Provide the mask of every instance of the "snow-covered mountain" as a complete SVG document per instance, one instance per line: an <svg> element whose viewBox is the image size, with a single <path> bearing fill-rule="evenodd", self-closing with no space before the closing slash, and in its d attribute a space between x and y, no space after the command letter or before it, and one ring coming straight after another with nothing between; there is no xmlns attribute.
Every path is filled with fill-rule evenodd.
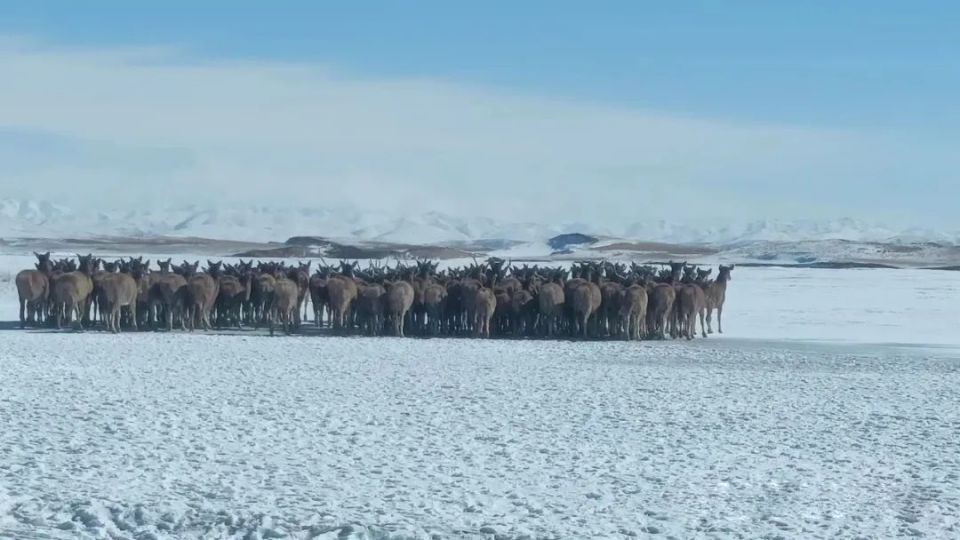
<svg viewBox="0 0 960 540"><path fill-rule="evenodd" d="M731 245L761 242L786 242L840 240L859 242L932 242L955 243L960 237L960 231L941 231L919 228L900 228L846 218L832 220L759 220L725 223L672 223L661 220L635 223L625 229L623 236L627 238L637 238L664 242Z"/></svg>
<svg viewBox="0 0 960 540"><path fill-rule="evenodd" d="M733 246L763 242L788 242L838 240L861 242L936 242L954 244L960 240L960 233L914 228L899 228L849 219L818 221L757 220L740 222L670 222L663 220L638 221L618 230L578 223L552 225L526 222L506 222L483 217L464 217L434 212L398 215L347 208L281 208L257 206L215 208L196 206L149 209L140 208L87 211L41 201L0 199L0 238L34 237L51 238L105 236L171 236L253 241L281 241L296 235L320 236L342 240L421 244L437 244L490 239L505 239L523 242L538 242L559 234L575 232L645 241Z"/></svg>
<svg viewBox="0 0 960 540"><path fill-rule="evenodd" d="M111 235L134 236L185 236L248 241L281 241L297 235L321 236L333 239L374 241L398 243L429 244L471 241L481 239L508 239L522 241L535 241L573 230L574 225L554 226L531 223L513 223L484 218L466 218L435 212L405 215L392 215L349 208L284 208L253 206L218 208L187 206L157 209L102 210L91 212L43 202L0 199L0 237L82 237Z"/></svg>

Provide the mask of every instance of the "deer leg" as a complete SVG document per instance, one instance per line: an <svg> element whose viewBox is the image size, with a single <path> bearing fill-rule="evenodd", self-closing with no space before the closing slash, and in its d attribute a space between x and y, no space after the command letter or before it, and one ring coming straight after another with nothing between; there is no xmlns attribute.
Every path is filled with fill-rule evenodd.
<svg viewBox="0 0 960 540"><path fill-rule="evenodd" d="M77 326L78 331L82 331L84 329L83 322L84 313L87 306L85 302L81 302L74 305L74 310L76 313L76 321L71 321L71 325L75 323Z"/></svg>
<svg viewBox="0 0 960 540"><path fill-rule="evenodd" d="M722 315L723 307L718 305L717 309L717 313L718 331L721 335L723 333L722 326Z"/></svg>
<svg viewBox="0 0 960 540"><path fill-rule="evenodd" d="M200 321L199 306L195 305L191 305L188 309L189 324L189 328L191 332L195 330L197 326Z"/></svg>
<svg viewBox="0 0 960 540"><path fill-rule="evenodd" d="M182 331L187 331L188 318L190 317L190 309L184 306L178 306L177 311L179 318L180 324Z"/></svg>

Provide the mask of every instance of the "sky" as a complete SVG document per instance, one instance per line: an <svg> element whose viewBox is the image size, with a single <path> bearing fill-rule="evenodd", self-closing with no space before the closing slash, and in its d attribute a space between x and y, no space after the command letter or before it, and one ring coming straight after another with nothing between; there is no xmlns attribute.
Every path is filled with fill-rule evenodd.
<svg viewBox="0 0 960 540"><path fill-rule="evenodd" d="M717 2L567 1L410 2L74 1L4 2L0 25L0 197L40 199L93 209L171 205L345 206L398 213L435 211L516 221L624 223L647 219L829 219L843 217L941 227L960 225L953 203L960 194L960 35L960 4L945 2Z"/></svg>

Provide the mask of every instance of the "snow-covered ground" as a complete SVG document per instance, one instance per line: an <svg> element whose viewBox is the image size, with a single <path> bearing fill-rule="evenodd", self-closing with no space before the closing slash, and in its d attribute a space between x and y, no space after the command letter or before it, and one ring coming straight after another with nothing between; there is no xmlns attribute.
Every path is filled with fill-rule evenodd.
<svg viewBox="0 0 960 540"><path fill-rule="evenodd" d="M259 333L212 334L24 332L0 326L0 538L619 538L627 536L720 537L887 537L913 535L948 538L960 535L960 348L955 323L960 290L960 274L936 271L736 269L729 289L724 334L700 341L651 343L306 337L267 337ZM8 278L30 258L0 256L0 321L15 319L15 292Z"/></svg>
<svg viewBox="0 0 960 540"><path fill-rule="evenodd" d="M48 334L7 331L0 339L0 426L0 535L18 538L422 538L481 537L617 538L629 535L784 537L890 537L904 533L954 538L960 531L960 456L955 449L960 436L960 366L955 351L717 340L649 344L455 340L282 338L164 334Z"/></svg>

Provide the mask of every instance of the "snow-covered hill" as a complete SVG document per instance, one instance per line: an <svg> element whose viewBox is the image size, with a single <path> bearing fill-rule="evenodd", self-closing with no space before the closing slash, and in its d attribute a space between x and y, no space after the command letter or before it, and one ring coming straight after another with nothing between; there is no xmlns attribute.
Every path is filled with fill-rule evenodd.
<svg viewBox="0 0 960 540"><path fill-rule="evenodd" d="M759 242L788 242L842 240L861 242L934 242L955 243L960 237L960 231L939 231L914 227L902 228L847 218L832 220L757 220L721 223L712 222L686 223L673 223L661 220L634 223L624 230L623 237L665 242L730 245Z"/></svg>
<svg viewBox="0 0 960 540"><path fill-rule="evenodd" d="M168 208L136 208L87 211L41 201L0 199L0 238L37 237L43 238L84 237L109 235L201 237L228 240L261 241L282 241L292 236L307 235L343 240L422 244L438 244L489 239L505 239L526 242L541 242L558 234L578 232L594 235L652 242L738 246L763 242L793 242L839 240L862 242L936 242L953 244L960 240L960 232L893 227L850 219L824 221L804 220L796 221L760 220L737 222L668 222L664 220L638 221L616 230L583 223L549 224L501 221L483 217L465 217L433 212L420 214L398 215L347 208L283 208L256 206L214 208L198 206L184 206Z"/></svg>
<svg viewBox="0 0 960 540"><path fill-rule="evenodd" d="M571 232L576 225L559 226L505 222L483 217L467 218L435 212L406 215L397 215L346 208L284 208L253 206L216 208L189 206L155 209L140 208L101 210L91 212L43 202L0 199L0 238L23 237L81 237L111 235L136 236L189 236L233 240L260 241L282 241L292 236L303 235L321 236L334 239L426 244L471 241L481 239L541 240L563 232Z"/></svg>

